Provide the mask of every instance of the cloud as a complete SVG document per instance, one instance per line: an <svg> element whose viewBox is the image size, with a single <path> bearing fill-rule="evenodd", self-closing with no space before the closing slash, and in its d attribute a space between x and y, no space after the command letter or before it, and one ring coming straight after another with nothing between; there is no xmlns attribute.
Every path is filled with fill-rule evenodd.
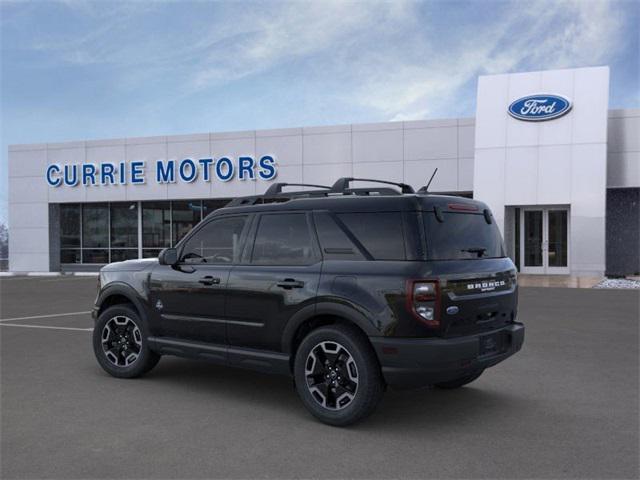
<svg viewBox="0 0 640 480"><path fill-rule="evenodd" d="M224 42L218 39L207 47L201 71L193 78L192 85L196 88L205 88L268 70L287 61L309 57L322 52L339 55L340 50L348 47L354 37L360 37L364 32L374 36L379 28L390 18L405 18L404 12L408 4L404 1L389 3L372 2L366 3L350 3L338 1L330 2L298 2L278 4L280 8L270 8L266 11L260 10L251 14L244 22L252 26L252 28L235 37L233 42Z"/></svg>
<svg viewBox="0 0 640 480"><path fill-rule="evenodd" d="M314 88L328 91L346 105L371 110L373 117L400 120L459 114L451 105L458 103L460 94L478 75L532 69L545 69L600 64L625 44L623 12L614 1L546 1L502 3L473 2L466 4L437 2L430 4L407 1L353 3L347 2L191 3L187 16L178 4L154 2L126 2L104 3L75 0L65 0L60 4L77 18L73 28L52 32L43 31L31 41L30 48L47 54L48 62L79 67L105 66L113 79L113 88L133 91L146 83L162 81L164 88L171 88L174 99L198 94L248 78L275 72L302 79ZM457 23L459 16L467 21Z"/></svg>
<svg viewBox="0 0 640 480"><path fill-rule="evenodd" d="M379 110L390 120L406 120L445 115L456 115L451 107L462 87L475 80L478 75L533 69L542 70L601 64L623 45L624 20L621 13L612 2L517 2L495 16L494 21L456 30L456 36L463 40L449 39L445 55L426 56L422 62L399 55L385 55L387 60L384 66L385 76L367 74L373 61L370 55L360 62L361 76L371 78L357 92L355 97L360 104ZM421 43L424 51L432 51L435 39L417 37L407 40Z"/></svg>

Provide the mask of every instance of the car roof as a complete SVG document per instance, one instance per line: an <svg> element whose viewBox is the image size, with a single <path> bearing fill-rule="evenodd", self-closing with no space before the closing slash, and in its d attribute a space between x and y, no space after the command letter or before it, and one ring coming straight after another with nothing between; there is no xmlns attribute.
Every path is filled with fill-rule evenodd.
<svg viewBox="0 0 640 480"><path fill-rule="evenodd" d="M483 202L458 196L426 194L399 194L397 195L337 195L333 196L281 198L270 203L260 203L249 205L228 206L214 211L208 217L237 213L250 213L292 211L313 211L324 210L340 212L387 212L420 211L432 210L436 207L442 210L463 211L482 213L487 207Z"/></svg>

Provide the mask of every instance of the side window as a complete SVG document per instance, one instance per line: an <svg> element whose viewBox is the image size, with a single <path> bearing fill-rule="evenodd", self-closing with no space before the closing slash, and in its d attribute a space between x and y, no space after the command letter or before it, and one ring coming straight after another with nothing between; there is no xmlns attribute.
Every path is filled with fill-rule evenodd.
<svg viewBox="0 0 640 480"><path fill-rule="evenodd" d="M385 212L383 213L349 213L337 214L338 217L372 256L376 260L406 260L405 244L403 232L402 214L399 212Z"/></svg>
<svg viewBox="0 0 640 480"><path fill-rule="evenodd" d="M259 265L307 265L313 262L314 254L312 240L305 213L297 213L295 214L267 214L261 216L256 234L251 263Z"/></svg>
<svg viewBox="0 0 640 480"><path fill-rule="evenodd" d="M223 218L210 221L187 240L181 253L181 261L185 263L194 264L229 264L237 262L240 254L239 249L239 239L247 220L247 216L237 216L235 217Z"/></svg>
<svg viewBox="0 0 640 480"><path fill-rule="evenodd" d="M364 260L364 257L358 247L351 241L347 235L334 220L331 215L325 212L319 212L314 215L315 223L322 250L323 256L326 260Z"/></svg>

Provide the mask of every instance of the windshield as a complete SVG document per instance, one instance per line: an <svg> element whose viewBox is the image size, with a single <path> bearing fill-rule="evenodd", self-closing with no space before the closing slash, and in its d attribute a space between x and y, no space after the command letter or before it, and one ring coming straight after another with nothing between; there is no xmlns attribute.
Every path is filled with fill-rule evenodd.
<svg viewBox="0 0 640 480"><path fill-rule="evenodd" d="M442 212L443 221L438 221L434 212L426 212L424 214L428 259L433 260L451 260L505 257L501 234L494 221L489 225L482 213Z"/></svg>

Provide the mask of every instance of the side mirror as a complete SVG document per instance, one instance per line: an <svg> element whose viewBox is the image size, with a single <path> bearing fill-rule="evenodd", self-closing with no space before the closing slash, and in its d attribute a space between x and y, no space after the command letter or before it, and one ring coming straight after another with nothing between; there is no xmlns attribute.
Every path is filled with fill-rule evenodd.
<svg viewBox="0 0 640 480"><path fill-rule="evenodd" d="M172 266L178 263L178 256L176 248L164 248L160 253L158 257L160 265L167 265Z"/></svg>

